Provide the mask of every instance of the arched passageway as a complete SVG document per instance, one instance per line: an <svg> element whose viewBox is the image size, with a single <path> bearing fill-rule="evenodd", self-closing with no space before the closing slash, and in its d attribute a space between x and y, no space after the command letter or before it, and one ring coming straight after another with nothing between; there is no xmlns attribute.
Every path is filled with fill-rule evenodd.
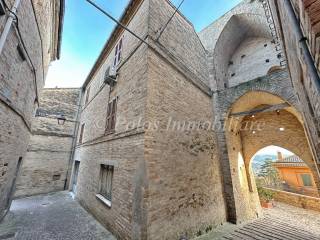
<svg viewBox="0 0 320 240"><path fill-rule="evenodd" d="M271 145L275 145L287 149L304 160L313 173L314 179L318 189L320 189L320 184L319 171L313 157L304 128L304 124L300 115L296 108L291 105L280 97L270 93L262 91L251 91L240 97L232 106L228 114L226 134L226 139L230 164L231 168L238 222L258 216L260 212L259 200L255 184L254 177L250 163L252 158L256 152L263 148Z"/></svg>
<svg viewBox="0 0 320 240"><path fill-rule="evenodd" d="M319 197L319 193L314 180L314 175L304 160L287 149L276 146L269 146L259 150L251 159L249 168L251 168L253 172L256 186L261 189L266 188L287 192L295 193L313 197Z"/></svg>

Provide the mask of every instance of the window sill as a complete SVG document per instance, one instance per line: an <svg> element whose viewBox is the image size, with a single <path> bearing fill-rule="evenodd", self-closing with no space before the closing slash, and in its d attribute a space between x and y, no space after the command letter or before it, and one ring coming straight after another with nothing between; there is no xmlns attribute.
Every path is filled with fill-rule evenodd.
<svg viewBox="0 0 320 240"><path fill-rule="evenodd" d="M96 194L96 198L99 199L99 200L110 208L111 208L111 201L108 200L100 194Z"/></svg>
<svg viewBox="0 0 320 240"><path fill-rule="evenodd" d="M115 130L108 130L110 131L106 131L105 134L106 135L111 135L115 133Z"/></svg>

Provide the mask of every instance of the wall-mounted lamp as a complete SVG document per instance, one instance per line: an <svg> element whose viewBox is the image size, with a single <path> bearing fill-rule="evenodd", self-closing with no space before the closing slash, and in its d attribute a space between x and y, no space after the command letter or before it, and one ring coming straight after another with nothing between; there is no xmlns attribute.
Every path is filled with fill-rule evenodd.
<svg viewBox="0 0 320 240"><path fill-rule="evenodd" d="M63 114L57 117L58 123L60 125L64 125L64 124L66 120L65 116Z"/></svg>

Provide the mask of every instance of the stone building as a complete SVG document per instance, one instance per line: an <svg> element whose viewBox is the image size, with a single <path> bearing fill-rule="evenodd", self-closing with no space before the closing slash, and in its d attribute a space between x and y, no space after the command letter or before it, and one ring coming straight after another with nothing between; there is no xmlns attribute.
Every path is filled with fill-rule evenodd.
<svg viewBox="0 0 320 240"><path fill-rule="evenodd" d="M69 164L71 166L77 124L78 109L80 97L80 89L75 89L53 88L54 89L45 88L40 93L39 103L40 107L37 109L36 116L33 120L32 125L32 133L29 145L17 181L15 197L21 197L44 193L59 191L63 191L66 187L70 178ZM57 119L62 117L65 118L65 122L58 123Z"/></svg>
<svg viewBox="0 0 320 240"><path fill-rule="evenodd" d="M15 180L22 162L26 153L31 131L31 124L38 102L39 91L43 87L49 63L59 58L60 50L60 43L62 28L62 21L64 9L64 0L45 1L41 0L24 1L0 0L0 32L1 40L4 44L0 52L0 220L9 209L15 186ZM8 9L14 12L16 11L16 15L10 14ZM12 19L14 19L13 25L10 25Z"/></svg>
<svg viewBox="0 0 320 240"><path fill-rule="evenodd" d="M178 239L182 236L194 236L205 232L227 221L237 223L259 217L261 211L253 174L250 163L254 154L264 147L275 145L286 148L304 160L313 174L316 186L320 189L318 158L315 153L316 139L311 136L309 130L315 130L314 123L307 121L303 113L304 103L297 94L287 69L285 56L280 35L274 33L272 26L280 26L277 18L268 17L273 7L263 1L246 0L197 34L192 25L179 11L171 18L176 9L166 0L131 0L119 20L142 39L137 38L119 26L114 29L84 84L77 144L75 149L73 175L70 186L80 203L120 239Z"/></svg>
<svg viewBox="0 0 320 240"><path fill-rule="evenodd" d="M310 139L310 145L318 165L320 164L320 82L319 74L320 68L320 13L320 5L319 1L313 0L291 0L279 1L271 0L272 12L276 19L279 19L279 26L277 29L283 40L285 51L288 61L288 67L293 86L299 100L301 108L299 109L304 122L306 122L305 130Z"/></svg>

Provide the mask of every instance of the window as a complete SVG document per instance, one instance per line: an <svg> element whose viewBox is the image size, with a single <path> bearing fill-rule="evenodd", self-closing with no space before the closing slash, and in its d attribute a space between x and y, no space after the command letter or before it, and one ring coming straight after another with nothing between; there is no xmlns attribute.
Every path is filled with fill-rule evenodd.
<svg viewBox="0 0 320 240"><path fill-rule="evenodd" d="M54 174L52 179L54 180L52 181L56 181L60 180L61 176L61 174Z"/></svg>
<svg viewBox="0 0 320 240"><path fill-rule="evenodd" d="M85 105L89 102L90 92L90 87L88 87L86 91Z"/></svg>
<svg viewBox="0 0 320 240"><path fill-rule="evenodd" d="M117 98L115 98L115 99L109 102L108 105L107 115L106 126L106 133L110 133L114 132L116 123L116 116L117 102Z"/></svg>
<svg viewBox="0 0 320 240"><path fill-rule="evenodd" d="M114 166L108 165L101 165L100 185L100 191L99 193L102 197L111 202L112 196L112 185L114 169Z"/></svg>
<svg viewBox="0 0 320 240"><path fill-rule="evenodd" d="M121 38L115 48L115 55L113 65L114 68L120 63L122 55L122 54L123 38Z"/></svg>
<svg viewBox="0 0 320 240"><path fill-rule="evenodd" d="M79 139L79 143L82 143L83 139L83 135L85 126L84 122L81 126Z"/></svg>
<svg viewBox="0 0 320 240"><path fill-rule="evenodd" d="M312 181L312 179L310 174L302 174L299 176L301 176L303 183L304 186L309 187L313 186Z"/></svg>

